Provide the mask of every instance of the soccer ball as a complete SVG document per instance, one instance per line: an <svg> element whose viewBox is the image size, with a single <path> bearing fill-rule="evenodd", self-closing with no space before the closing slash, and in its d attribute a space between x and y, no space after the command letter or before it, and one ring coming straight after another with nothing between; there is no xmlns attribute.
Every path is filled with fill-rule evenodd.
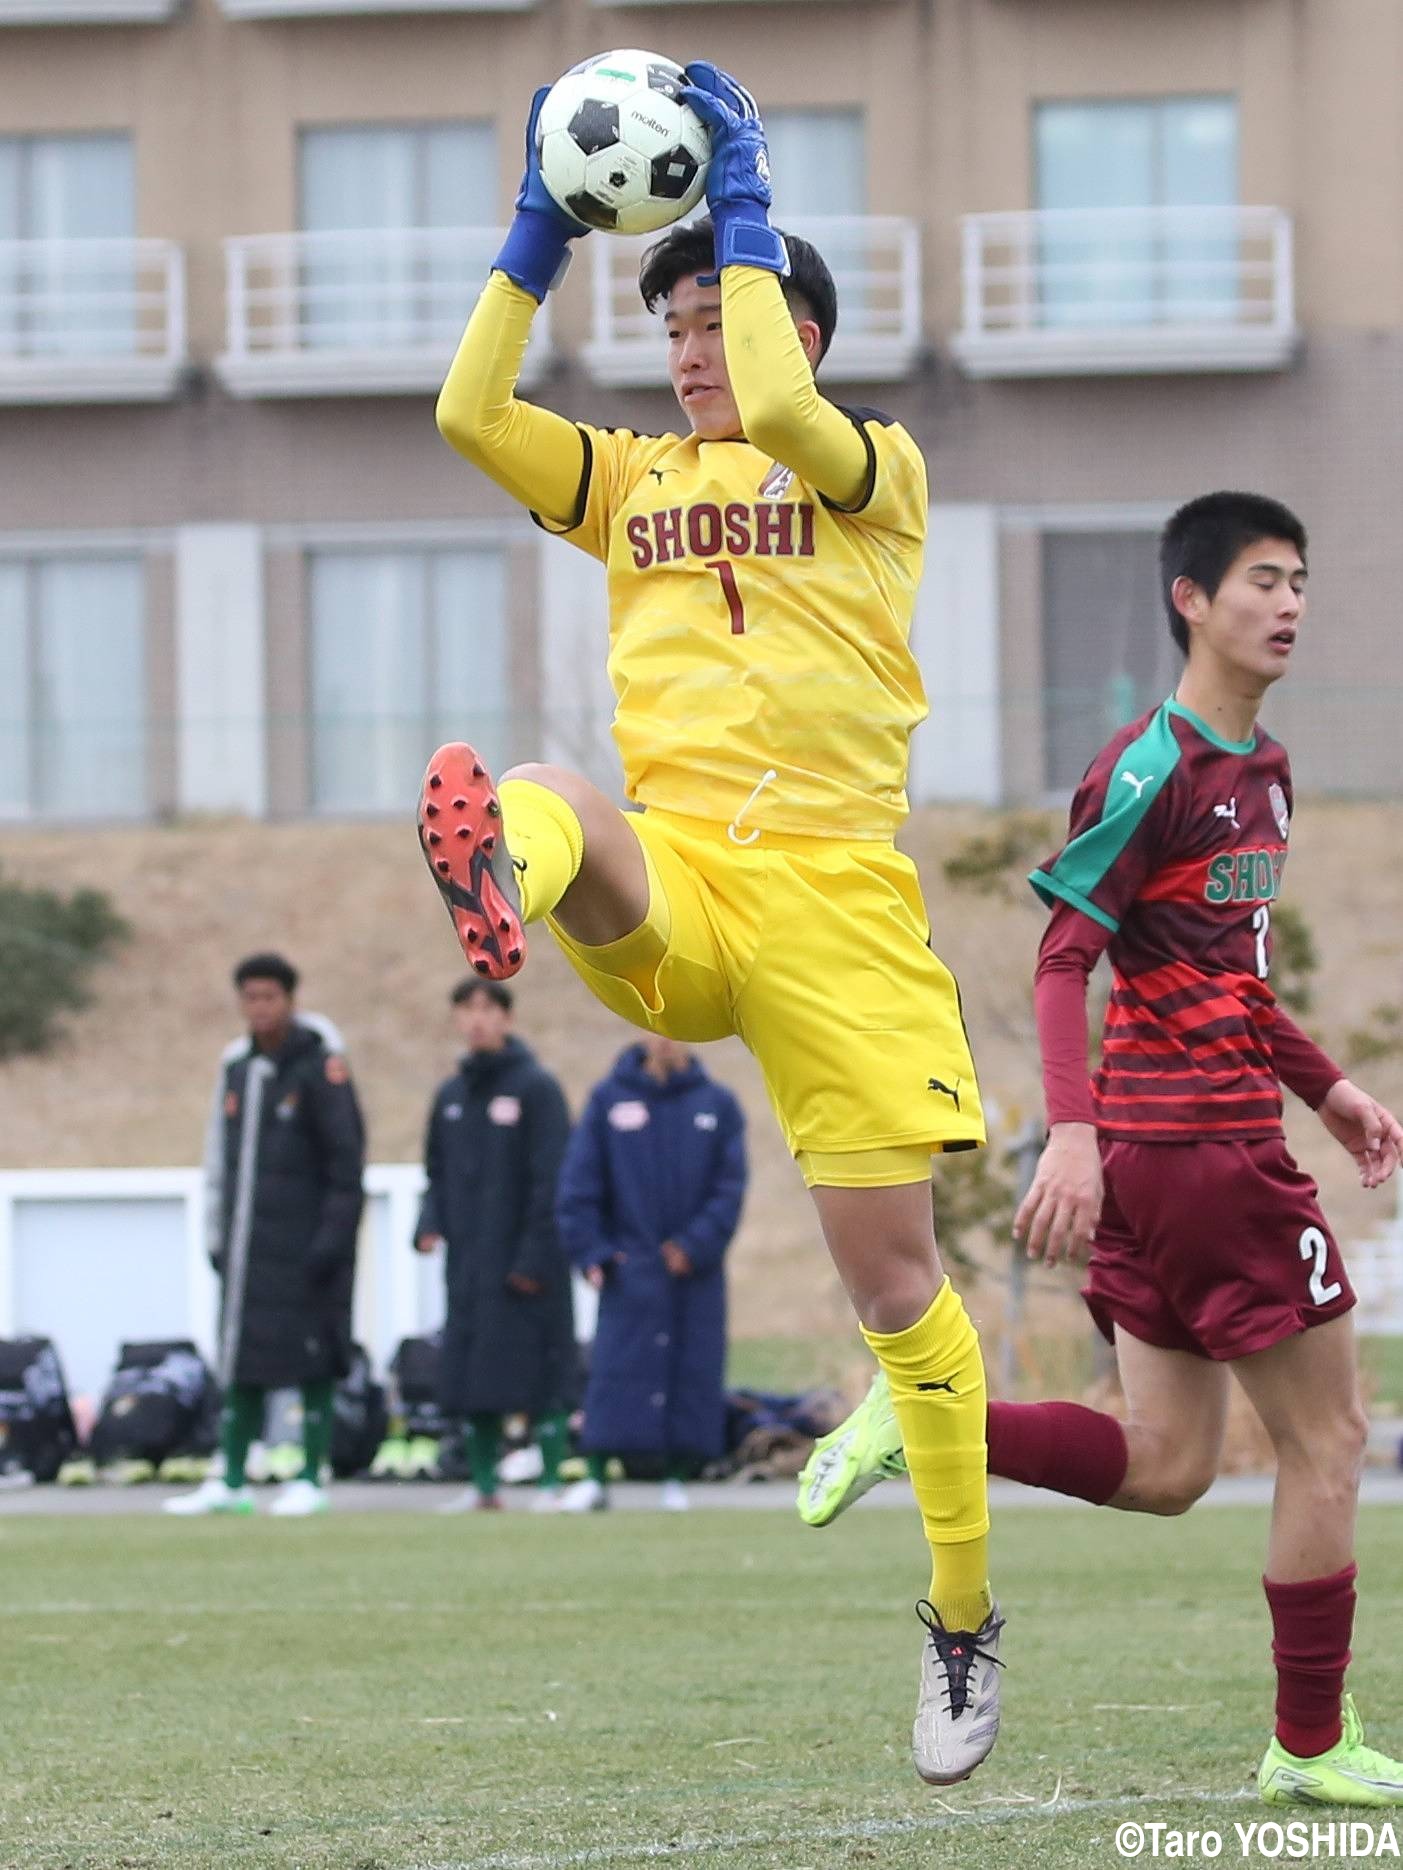
<svg viewBox="0 0 1403 1870"><path fill-rule="evenodd" d="M559 206L593 228L625 235L656 231L688 214L702 196L711 149L709 132L697 114L678 97L687 80L681 67L669 58L639 50L620 50L593 57L572 68L552 87L543 104L537 124L537 146L544 183Z"/></svg>

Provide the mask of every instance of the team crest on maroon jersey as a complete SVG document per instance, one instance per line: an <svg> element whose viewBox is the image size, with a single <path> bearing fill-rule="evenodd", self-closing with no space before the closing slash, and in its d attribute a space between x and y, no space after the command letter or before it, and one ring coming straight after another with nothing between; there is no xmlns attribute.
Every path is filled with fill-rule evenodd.
<svg viewBox="0 0 1403 1870"><path fill-rule="evenodd" d="M793 471L775 461L758 489L761 498L768 500L779 500L786 494L794 479Z"/></svg>
<svg viewBox="0 0 1403 1870"><path fill-rule="evenodd" d="M1278 783L1272 782L1268 789L1268 797L1278 829L1283 839L1289 837L1290 813L1283 789Z"/></svg>

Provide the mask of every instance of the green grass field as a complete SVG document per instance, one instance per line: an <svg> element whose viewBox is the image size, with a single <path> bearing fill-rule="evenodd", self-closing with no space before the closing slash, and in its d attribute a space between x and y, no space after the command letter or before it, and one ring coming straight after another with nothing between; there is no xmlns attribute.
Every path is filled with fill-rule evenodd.
<svg viewBox="0 0 1403 1870"><path fill-rule="evenodd" d="M0 1734L0 1865L72 1870L278 1866L278 1870L547 1870L681 1860L698 1870L858 1866L1115 1866L1114 1827L1126 1815L1222 1826L1259 1812L1241 1800L1269 1728L1268 1624L1258 1585L1265 1513L1218 1508L1172 1523L1063 1510L1006 1510L997 1521L997 1582L1009 1617L1004 1738L977 1779L939 1799L915 1782L906 1753L919 1645L910 1605L924 1583L918 1532L906 1512L867 1509L820 1535L775 1512L697 1510L687 1519L630 1513L579 1520L369 1514L308 1522L172 1523L151 1518L0 1519ZM1365 1594L1352 1681L1376 1739L1403 1749L1403 1516L1379 1507L1364 1515L1361 1557Z"/></svg>

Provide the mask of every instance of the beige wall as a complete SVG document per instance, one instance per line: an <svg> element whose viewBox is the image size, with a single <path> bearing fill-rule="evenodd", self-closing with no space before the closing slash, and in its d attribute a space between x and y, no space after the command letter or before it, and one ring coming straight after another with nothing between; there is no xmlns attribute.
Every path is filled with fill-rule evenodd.
<svg viewBox="0 0 1403 1870"><path fill-rule="evenodd" d="M197 351L217 351L223 326L221 238L294 227L298 127L341 122L469 117L499 122L500 211L505 219L518 176L520 125L533 85L608 40L652 36L680 57L713 40L770 105L852 105L867 112L871 209L912 215L926 222L933 333L938 338L955 320L958 296L956 223L960 212L1031 204L1031 107L1041 99L1232 91L1240 98L1242 200L1283 206L1297 216L1303 309L1309 322L1360 330L1403 325L1403 111L1403 7L1394 0L1041 0L848 0L847 4L609 10L569 0L528 12L228 22L214 0L190 0L171 23L157 27L9 29L0 40L0 132L125 127L136 135L141 232L182 240L189 250Z"/></svg>
<svg viewBox="0 0 1403 1870"><path fill-rule="evenodd" d="M247 520L267 526L507 517L508 502L443 449L427 397L233 401L208 370L224 339L222 238L294 227L298 126L351 121L497 117L502 218L519 175L520 124L533 85L601 45L645 39L678 57L716 50L772 105L859 105L867 115L871 210L916 216L924 225L930 365L912 380L859 392L907 422L929 454L933 498L1037 510L1127 502L1167 506L1211 484L1261 485L1302 506L1317 545L1313 629L1299 652L1298 688L1340 684L1341 652L1378 687L1403 688L1403 639L1391 595L1403 475L1403 10L1399 0L836 0L830 5L677 6L614 11L571 0L516 14L411 15L229 23L213 0L190 0L167 26L0 31L0 132L127 128L136 136L140 232L180 240L188 250L195 373L184 397L157 407L0 409L0 530L160 528L191 520ZM1283 206L1295 217L1304 357L1283 374L971 383L948 358L959 310L958 215L1031 204L1031 109L1038 99L1178 92L1235 92L1240 100L1243 201ZM567 357L585 328L590 301L583 276L560 295L557 332L568 355L539 397L586 420L649 427L674 419L665 393L601 390ZM298 555L284 544L268 556L270 686L280 715L303 684ZM1038 624L1035 534L1025 522L1005 550L1002 653L1005 669L1036 667ZM1296 725L1303 768L1367 787L1392 787L1392 751L1336 759L1348 703L1339 700ZM302 798L306 752L294 727L270 735L271 797L284 810ZM1026 743L1009 757L1013 790L1032 790L1037 756ZM522 627L533 616L525 576L513 580Z"/></svg>

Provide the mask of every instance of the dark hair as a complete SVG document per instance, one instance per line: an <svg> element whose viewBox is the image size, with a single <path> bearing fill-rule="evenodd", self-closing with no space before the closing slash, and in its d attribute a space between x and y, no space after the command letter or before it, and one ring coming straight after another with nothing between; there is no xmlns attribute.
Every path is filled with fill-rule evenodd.
<svg viewBox="0 0 1403 1870"><path fill-rule="evenodd" d="M1305 560L1308 538L1301 522L1285 505L1269 497L1245 492L1221 491L1197 497L1179 508L1166 523L1160 537L1159 556L1162 590L1172 636L1182 653L1188 654L1189 634L1186 621L1173 600L1173 585L1180 576L1189 578L1213 598L1231 565L1245 549L1260 539L1284 539L1294 544Z"/></svg>
<svg viewBox="0 0 1403 1870"><path fill-rule="evenodd" d="M471 975L461 980L451 992L450 1001L452 1006L466 1005L478 994L485 995L495 1006L508 1013L513 1008L513 994L505 984L499 981Z"/></svg>
<svg viewBox="0 0 1403 1870"><path fill-rule="evenodd" d="M640 268L638 289L649 312L668 297L681 279L716 270L713 224L708 216L691 223L674 225L664 237L645 252ZM781 285L792 308L809 314L818 326L820 336L818 362L827 354L837 323L837 293L832 274L818 251L806 240L791 234L783 234L792 269Z"/></svg>
<svg viewBox="0 0 1403 1870"><path fill-rule="evenodd" d="M280 954L268 951L252 954L241 961L234 970L233 981L237 988L242 988L248 981L267 980L275 982L289 995L295 994L299 978L295 968Z"/></svg>

